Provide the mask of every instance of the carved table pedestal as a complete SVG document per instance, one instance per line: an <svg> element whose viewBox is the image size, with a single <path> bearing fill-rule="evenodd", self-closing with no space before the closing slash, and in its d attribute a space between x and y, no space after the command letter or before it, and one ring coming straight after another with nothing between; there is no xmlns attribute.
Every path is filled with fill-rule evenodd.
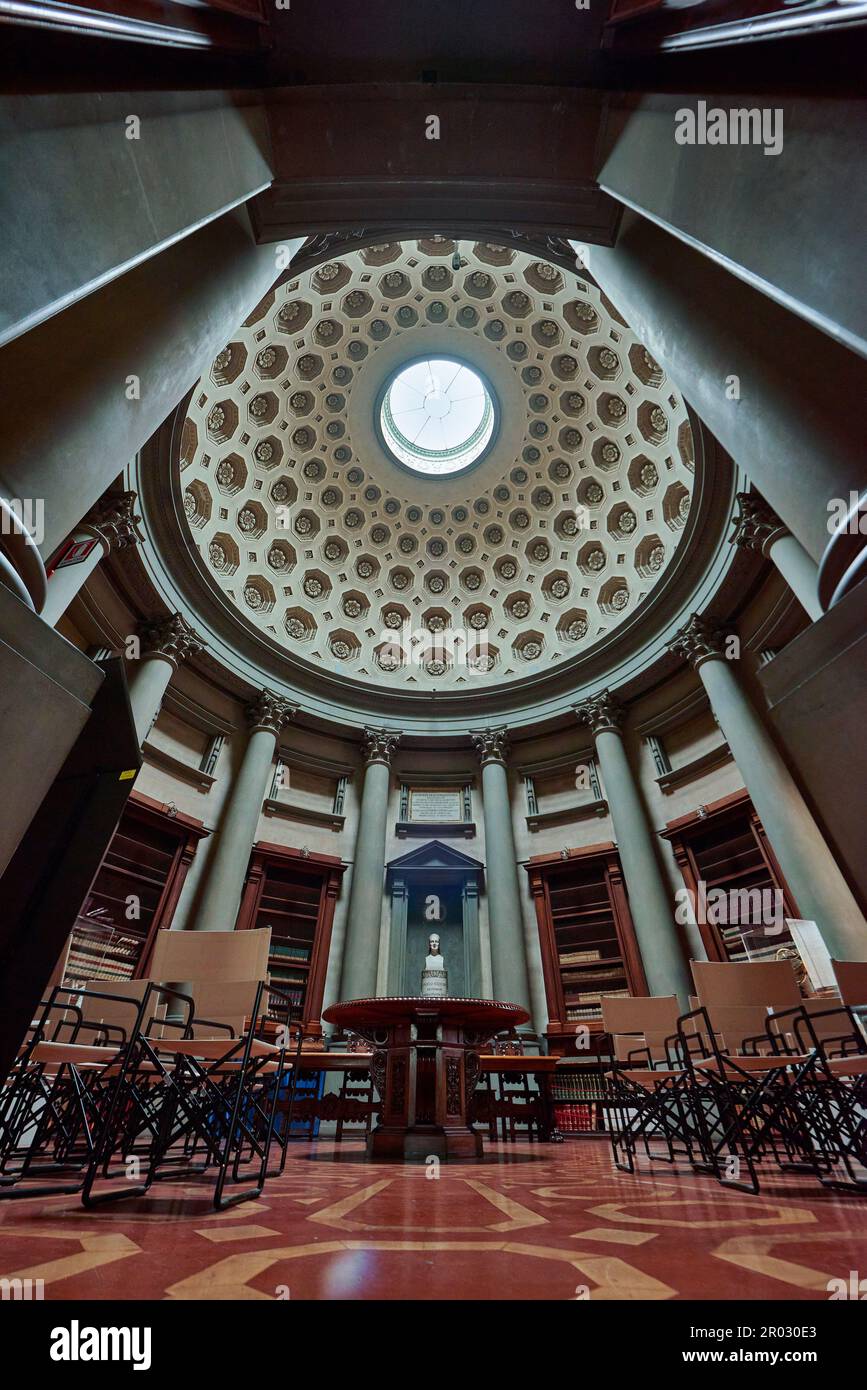
<svg viewBox="0 0 867 1390"><path fill-rule="evenodd" d="M482 1137L469 1122L468 1113L479 1072L480 1050L495 1034L528 1021L528 1011L517 1005L482 999L382 997L349 1001L333 1005L323 1012L323 1019L356 1032L373 1044L376 1050L370 1062L373 1081L382 1099L381 1119L368 1140L368 1158L375 1160L415 1160L483 1157Z"/></svg>

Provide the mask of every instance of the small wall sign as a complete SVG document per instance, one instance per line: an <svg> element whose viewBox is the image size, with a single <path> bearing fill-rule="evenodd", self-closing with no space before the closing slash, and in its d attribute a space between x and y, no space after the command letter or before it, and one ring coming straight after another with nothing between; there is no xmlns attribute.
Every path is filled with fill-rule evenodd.
<svg viewBox="0 0 867 1390"><path fill-rule="evenodd" d="M409 820L415 822L461 822L464 818L463 789L459 787L453 788L410 788L409 797Z"/></svg>

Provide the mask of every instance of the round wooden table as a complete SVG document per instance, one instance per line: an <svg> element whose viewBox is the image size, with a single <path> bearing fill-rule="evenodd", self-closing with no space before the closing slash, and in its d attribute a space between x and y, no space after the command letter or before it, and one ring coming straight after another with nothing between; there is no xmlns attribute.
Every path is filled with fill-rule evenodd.
<svg viewBox="0 0 867 1390"><path fill-rule="evenodd" d="M468 1113L479 1071L479 1054L484 1044L501 1031L529 1021L529 1013L518 1005L483 999L400 997L389 996L340 1002L324 1010L323 1019L356 1032L375 1046L370 1072L382 1100L380 1122L368 1138L368 1158L379 1160L415 1160L483 1157L482 1137L469 1123Z"/></svg>

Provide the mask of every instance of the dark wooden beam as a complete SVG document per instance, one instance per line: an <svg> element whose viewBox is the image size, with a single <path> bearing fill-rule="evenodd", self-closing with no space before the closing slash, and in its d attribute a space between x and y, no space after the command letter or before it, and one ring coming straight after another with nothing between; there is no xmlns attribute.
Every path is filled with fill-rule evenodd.
<svg viewBox="0 0 867 1390"><path fill-rule="evenodd" d="M275 184L255 201L254 216L260 241L386 225L408 235L446 227L463 236L503 226L539 235L565 236L611 245L617 226L618 205L599 190L595 176L607 108L605 96L558 88L409 83L283 89L269 95L268 110L274 156Z"/></svg>

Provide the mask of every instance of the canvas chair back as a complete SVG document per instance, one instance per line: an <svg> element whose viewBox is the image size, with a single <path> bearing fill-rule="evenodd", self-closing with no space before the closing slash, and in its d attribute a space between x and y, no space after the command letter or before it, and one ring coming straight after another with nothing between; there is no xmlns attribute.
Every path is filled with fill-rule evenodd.
<svg viewBox="0 0 867 1390"><path fill-rule="evenodd" d="M867 1005L867 962L856 962L832 960L832 965L841 997L844 1003L851 1006Z"/></svg>
<svg viewBox="0 0 867 1390"><path fill-rule="evenodd" d="M805 1047L810 1048L814 1038L821 1043L830 1042L836 1039L851 1039L854 1030L851 1017L840 1009L839 1003L835 998L820 997L800 1000L800 1009L811 1018L809 1028L803 1024L798 1028L798 1014L768 1020L771 1034L781 1037L787 1050L798 1050Z"/></svg>
<svg viewBox="0 0 867 1390"><path fill-rule="evenodd" d="M234 1036L239 1037L244 1034L247 1021L253 1017L259 980L194 982L189 988L195 1003L193 1036L197 1038L221 1036L221 1028L213 1028L213 1024L231 1028ZM262 1016L267 1012L268 996L267 989L262 992L255 1028L259 1026Z"/></svg>
<svg viewBox="0 0 867 1390"><path fill-rule="evenodd" d="M158 933L154 947L150 971L152 978L163 983L194 981L201 983L227 981L261 980L267 976L271 931L269 927L242 931L216 932L178 931L164 930Z"/></svg>
<svg viewBox="0 0 867 1390"><path fill-rule="evenodd" d="M746 1039L766 1036L767 1006L760 1004L740 1005L710 1004L705 1006L714 1033L721 1050L734 1056L743 1052ZM758 1052L770 1052L770 1043L758 1044Z"/></svg>
<svg viewBox="0 0 867 1390"><path fill-rule="evenodd" d="M698 997L702 1005L742 1006L761 1005L783 1008L800 1004L802 998L796 977L790 960L742 963L738 962L690 962Z"/></svg>
<svg viewBox="0 0 867 1390"><path fill-rule="evenodd" d="M603 1027L615 1038L615 1056L618 1037L633 1035L631 1047L627 1046L627 1051L645 1047L654 1061L666 1061L666 1042L676 1031L680 1008L676 996L635 996L626 998L602 998Z"/></svg>
<svg viewBox="0 0 867 1390"><path fill-rule="evenodd" d="M128 1040L131 1029L135 1026L137 1010L143 999L150 983L148 979L118 980L97 978L86 981L75 1001L87 1023L104 1025L113 1030L120 1030ZM148 1009L152 1016L161 1017L165 1011L165 1005L157 998ZM112 1031L106 1039L110 1043L117 1040L117 1031ZM112 998L100 997L111 994Z"/></svg>

